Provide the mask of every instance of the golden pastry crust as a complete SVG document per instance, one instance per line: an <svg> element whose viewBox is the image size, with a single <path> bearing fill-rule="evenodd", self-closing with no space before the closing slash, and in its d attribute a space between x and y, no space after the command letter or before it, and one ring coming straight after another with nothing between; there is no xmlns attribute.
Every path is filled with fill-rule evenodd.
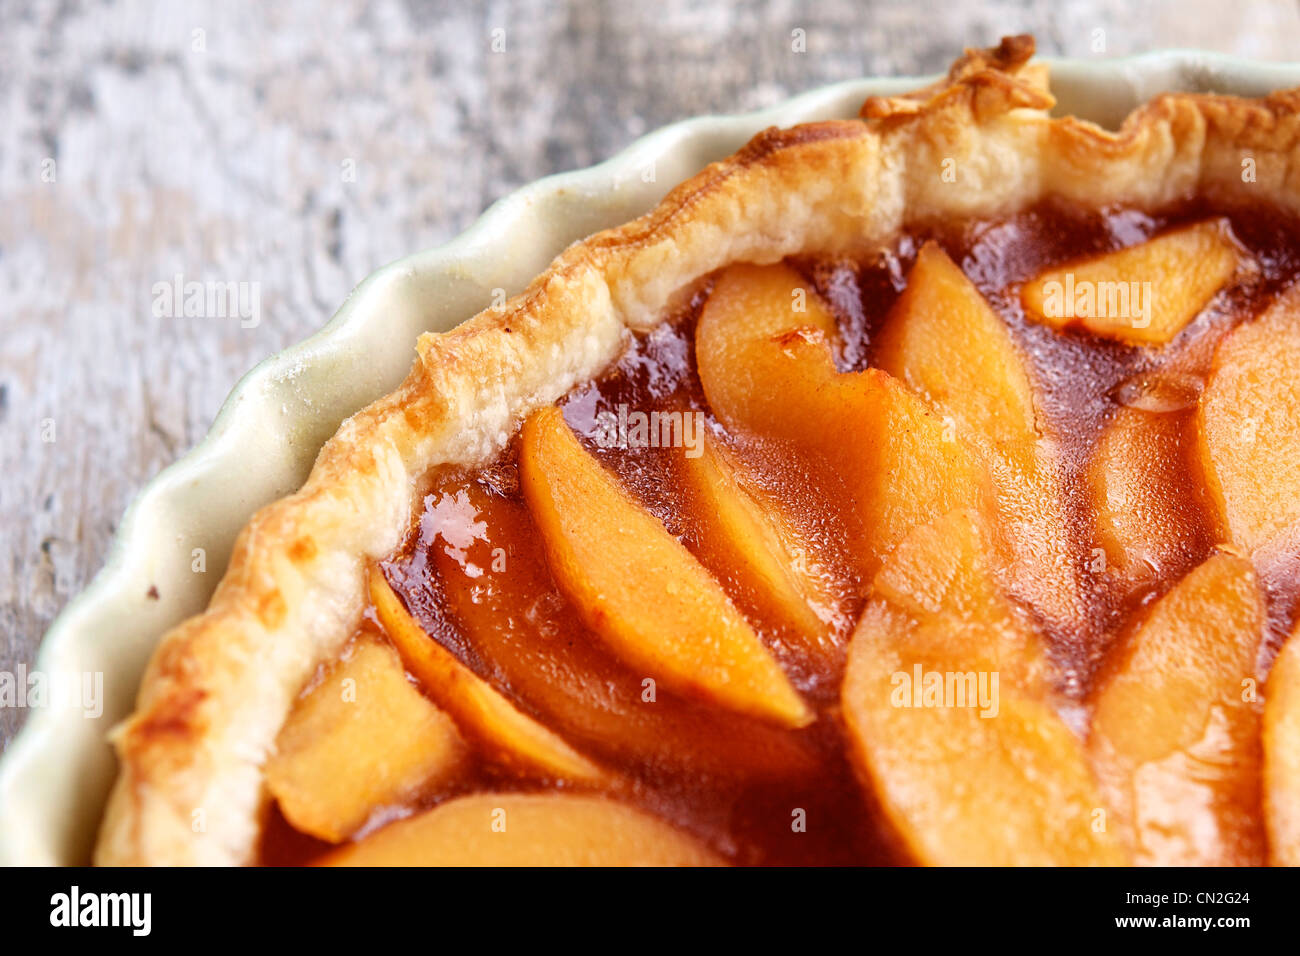
<svg viewBox="0 0 1300 956"><path fill-rule="evenodd" d="M905 97L869 98L860 118L763 131L738 153L684 182L648 215L570 247L520 295L447 333L422 336L413 369L398 390L351 417L324 447L303 489L259 511L240 535L225 576L207 611L166 634L146 671L134 714L112 733L122 767L100 833L96 862L103 864L239 864L253 861L266 805L262 767L297 694L321 663L339 654L364 608L364 564L394 551L410 525L418 478L438 464L482 465L500 451L527 413L556 399L612 362L629 333L653 327L671 302L716 269L734 261L773 262L795 253L852 254L888 244L914 221L1009 214L1054 194L1093 207L1119 202L1154 209L1199 195L1300 207L1300 174L1291 161L1300 133L1300 90L1254 100L1186 94L1161 95L1133 113L1116 133L1071 117L1051 118L1046 69L1031 62L1033 39L1016 36L989 50L967 52L943 82ZM1243 161L1253 160L1254 178L1243 176Z"/></svg>

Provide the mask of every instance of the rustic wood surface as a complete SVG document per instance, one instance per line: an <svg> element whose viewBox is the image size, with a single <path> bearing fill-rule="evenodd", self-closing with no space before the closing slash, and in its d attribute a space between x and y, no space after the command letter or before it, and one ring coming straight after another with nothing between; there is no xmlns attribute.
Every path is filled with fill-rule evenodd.
<svg viewBox="0 0 1300 956"><path fill-rule="evenodd" d="M1033 31L1043 52L1108 57L1164 47L1200 47L1271 60L1297 58L1300 14L1295 3L1201 0L1144 5L1127 0L945 3L844 0L822 3L575 2L397 3L223 0L212 2L17 3L0 0L0 556L0 672L29 666L49 621L100 567L122 510L143 483L200 439L235 381L257 361L319 328L358 280L389 260L455 236L494 199L542 175L592 164L659 125L696 114L754 109L828 82L863 76L939 72L964 45L985 45L1008 33ZM152 289L178 273L188 280L261 283L261 322L154 317ZM0 709L0 747L23 721L23 711Z"/></svg>

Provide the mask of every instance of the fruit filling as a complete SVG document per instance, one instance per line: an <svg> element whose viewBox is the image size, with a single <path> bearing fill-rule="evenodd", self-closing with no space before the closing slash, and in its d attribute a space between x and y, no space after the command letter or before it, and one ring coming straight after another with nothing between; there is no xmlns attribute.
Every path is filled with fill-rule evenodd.
<svg viewBox="0 0 1300 956"><path fill-rule="evenodd" d="M708 277L650 333L632 337L611 369L530 416L498 460L479 470L438 468L424 478L419 513L402 548L368 569L370 606L348 651L304 689L268 763L264 862L352 864L1246 864L1297 861L1300 718L1296 639L1279 663L1275 694L1268 674L1296 623L1300 585L1300 224L1265 210L1190 204L1156 214L1118 208L1098 212L1050 202L1008 218L926 226L867 256L734 265Z"/></svg>

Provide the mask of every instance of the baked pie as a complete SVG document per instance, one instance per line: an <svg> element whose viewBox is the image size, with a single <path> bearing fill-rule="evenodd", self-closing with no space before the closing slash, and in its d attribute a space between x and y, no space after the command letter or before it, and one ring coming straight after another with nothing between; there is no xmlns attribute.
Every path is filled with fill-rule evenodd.
<svg viewBox="0 0 1300 956"><path fill-rule="evenodd" d="M857 119L770 130L677 188L650 215L572 246L519 296L448 333L426 335L400 389L350 418L322 450L306 486L254 516L207 611L166 635L147 670L134 714L112 734L121 766L96 849L103 864L1252 864L1300 862L1300 500L1300 90L1256 99L1164 94L1132 113L1117 132L1050 111L1055 103L1028 36L961 57L944 81L906 96L868 99Z"/></svg>

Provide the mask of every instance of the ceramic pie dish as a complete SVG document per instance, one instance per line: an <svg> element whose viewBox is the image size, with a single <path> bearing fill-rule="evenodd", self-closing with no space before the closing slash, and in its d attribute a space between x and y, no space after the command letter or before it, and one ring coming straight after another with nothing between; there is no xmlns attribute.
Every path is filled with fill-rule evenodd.
<svg viewBox="0 0 1300 956"><path fill-rule="evenodd" d="M775 288L787 298L809 295L814 314L828 289L780 285L789 276L718 273L733 261L771 263L788 255L842 256L860 251L844 237L866 222L865 236L883 239L890 216L911 222L913 212L971 221L995 210L1019 229L1006 203L1042 168L1011 144L1003 150L979 142L986 120L997 136L1036 127L1018 111L1041 113L1051 106L1039 68L1028 64L1022 40L968 61L949 86L910 99L896 96L924 84L918 80L852 84L816 93L759 116L730 120L698 121L656 133L606 165L565 179L541 183L504 202L457 245L395 264L364 283L322 335L259 368L238 388L203 446L148 488L127 517L108 568L85 595L61 617L44 645L39 666L53 673L104 672L109 696L99 721L53 710L37 712L6 755L0 785L0 851L8 862L83 862L102 816L103 799L113 775L111 754L104 744L106 727L130 713L140 674L162 631L204 607L236 533L256 507L298 488L323 442L343 418L395 387L409 363L411 345L419 331L449 328L493 299L492 289L518 290L568 242L601 227L619 224L650 207L667 185L685 179L706 162L724 157L758 129L816 119L853 116L865 98L865 117L888 143L887 130L932 117L933 164L940 184L945 160L985 162L973 190L878 189L889 168L858 157L874 174L844 195L816 190L823 177L794 174L770 187L808 198L808 207L783 207L775 219L749 218L743 202L728 213L726 204L711 210L715 230L672 232L677 248L656 256L654 219L644 234L626 230L609 241L571 250L567 263L526 296L479 324L493 343L477 358L465 351L444 368L448 353L433 341L421 354L427 377L347 423L333 448L348 446L349 435L365 439L316 467L316 517L306 518L302 509L275 512L259 526L275 544L260 551L254 536L246 534L236 572L204 624L190 624L191 638L171 639L168 646L190 650L157 658L133 723L117 737L126 766L99 846L103 862L254 862L265 835L263 766L292 707L306 681L318 689L336 676L332 669L363 605L377 615L389 640L403 651L402 662L426 688L439 683L435 668L425 677L399 632L408 624L420 628L414 595L393 583L402 573L391 569L412 514L419 518L420 500L444 518L446 493L422 485L415 505L383 490L383 485L424 481L428 466L443 464L480 468L508 444L521 416L583 384L617 357L625 326L645 333L659 325L670 302L684 308L701 296L708 299L698 336L724 320L704 318L724 314L727 297L751 303L754 288ZM1095 202L1098 194L1145 215L1188 192L1184 159L1196 152L1187 117L1209 115L1247 141L1251 128L1273 116L1264 105L1239 114L1236 107L1212 107L1208 114L1175 105L1156 112L1138 136L1142 146L1131 154L1133 135L1122 149L1103 136L1081 135L1078 148L1136 156L1129 166L1106 167L1116 177L1090 186L1088 158L1072 155L1069 142L1051 153L1055 182L1080 202ZM1300 74L1285 68L1263 68L1197 54L1175 54L1110 64L1053 64L1052 85L1059 111L1112 123L1157 91L1207 88L1251 97L1300 84ZM1155 335L1167 319L1175 326L1162 345L1203 310L1211 297L1252 269L1264 246L1240 239L1243 221L1222 222L1217 210L1196 209L1141 223L1125 217L1107 221L1113 235L1127 230L1147 241L1164 241L1159 255L1221 265L1198 300L1197 283L1184 284L1195 301L1181 320L1162 311L1155 322ZM685 678L668 660L638 657L634 665L654 674L673 693L686 686L692 695L785 728L801 728L817 721L815 680L792 683L766 660L750 668L744 681L729 671L716 680ZM586 467L556 416L531 418L523 433L518 470L534 520L547 538L544 515L559 509L573 487L555 485L553 477ZM846 706L858 751L859 773L889 810L894 834L923 861L940 862L903 800L887 747L869 747L862 742L889 729L871 712L860 714ZM836 152L819 153L819 142L859 136L861 123L827 124L783 138L777 133L748 148L742 168L785 176L781 163L765 163L769 154L801 155L804 162L835 162ZM546 756L549 779L580 785L614 774L624 786L626 770L569 747L562 735ZM955 514L940 529L939 540L968 544L971 551L947 555L960 567L976 568L983 529L973 514L973 501L956 494L942 511ZM1117 862L1123 848L1102 838L1066 834L1059 845L1085 861ZM907 268L958 282L950 260L920 244L903 255ZM299 827L313 837L338 843L379 824L372 818L337 833L338 816L327 814ZM1236 593L1234 555L1226 554L1205 573L1205 587ZM281 811L298 823L312 817L311 808L290 809L293 771L281 766L275 779ZM733 832L710 846L683 844L681 855L663 862L702 861L728 855L718 846L739 840ZM926 541L891 531L890 550L906 553L905 540L927 566L942 565L944 554L927 551ZM384 672L383 654L372 655L363 640L343 657L368 676ZM545 558L556 577L563 578L565 522L557 517ZM1018 716L1042 739L1065 747L1067 729L1043 729L1034 700ZM567 297L589 315L589 321L566 325L540 320ZM1041 682L1040 662L1018 660L1003 666L1026 686ZM257 631L275 635L258 667L247 669ZM1234 512L1227 522L1256 544L1260 523ZM1129 743L1119 734L1103 762L1122 771ZM946 96L955 102L953 138L943 139L945 109L932 103ZM389 559L382 574L364 572L348 554ZM899 380L925 375L909 367L908 346L897 344ZM191 651L208 642L213 619L220 619L220 654ZM1045 322L1061 315L1026 291L1025 311L1038 310ZM607 489L592 471L581 500L596 501ZM527 801L511 805L510 813L525 819L549 812ZM1262 133L1251 147L1265 156L1286 151ZM1104 804L1067 787L1070 802L1092 811ZM379 447L365 437L395 420L399 427ZM1289 196L1285 179L1265 181L1279 204ZM194 718L214 701L229 713L219 720ZM597 631L617 608L586 616L585 625ZM721 392L710 391L703 364L699 370L714 409L727 405ZM204 549L211 573L193 571L195 547ZM1033 606L1048 618L1058 609L1049 594ZM746 623L730 611L729 633L747 636ZM346 476L360 472L375 477L370 488L359 486ZM851 657L846 685L866 679ZM1224 170L1194 167L1191 176L1226 177ZM441 700L463 730L473 720ZM348 546L337 552L328 542L340 527ZM690 209L694 194L679 192L675 209ZM606 642L627 655L635 653L613 633ZM649 830L654 845L673 845L668 836ZM307 573L283 570L281 554L293 565L310 568ZM1122 567L1126 552L1121 530L1115 554ZM577 585L564 590L570 601L583 605ZM246 466L250 457L267 463L251 476ZM588 820L602 812L585 803L579 808ZM611 272L602 249L624 264ZM501 337L517 332L523 341L517 348ZM706 180L699 190L701 208L711 193ZM1069 701L1060 706L1063 728L1070 717ZM639 824L627 826L610 824L619 833L633 832ZM279 752L293 751L288 740L280 739ZM641 174L653 163L654 184ZM632 248L638 254L619 259L619 250ZM695 263L690 269L676 268L678 259ZM476 334L468 331L459 342L471 344ZM834 323L828 320L827 336L838 334ZM1071 252L1096 252L1084 243ZM433 717L420 725L433 733ZM885 573L877 560L870 574ZM1124 712L1123 695L1113 706ZM657 533L647 524L647 541ZM1048 295L1049 279L1038 290ZM317 646L316 635L331 635ZM789 225L788 216L806 217ZM967 252L988 251L975 244ZM465 503L455 492L449 501ZM888 616L889 607L871 613ZM707 288L696 282L709 275Z"/></svg>

